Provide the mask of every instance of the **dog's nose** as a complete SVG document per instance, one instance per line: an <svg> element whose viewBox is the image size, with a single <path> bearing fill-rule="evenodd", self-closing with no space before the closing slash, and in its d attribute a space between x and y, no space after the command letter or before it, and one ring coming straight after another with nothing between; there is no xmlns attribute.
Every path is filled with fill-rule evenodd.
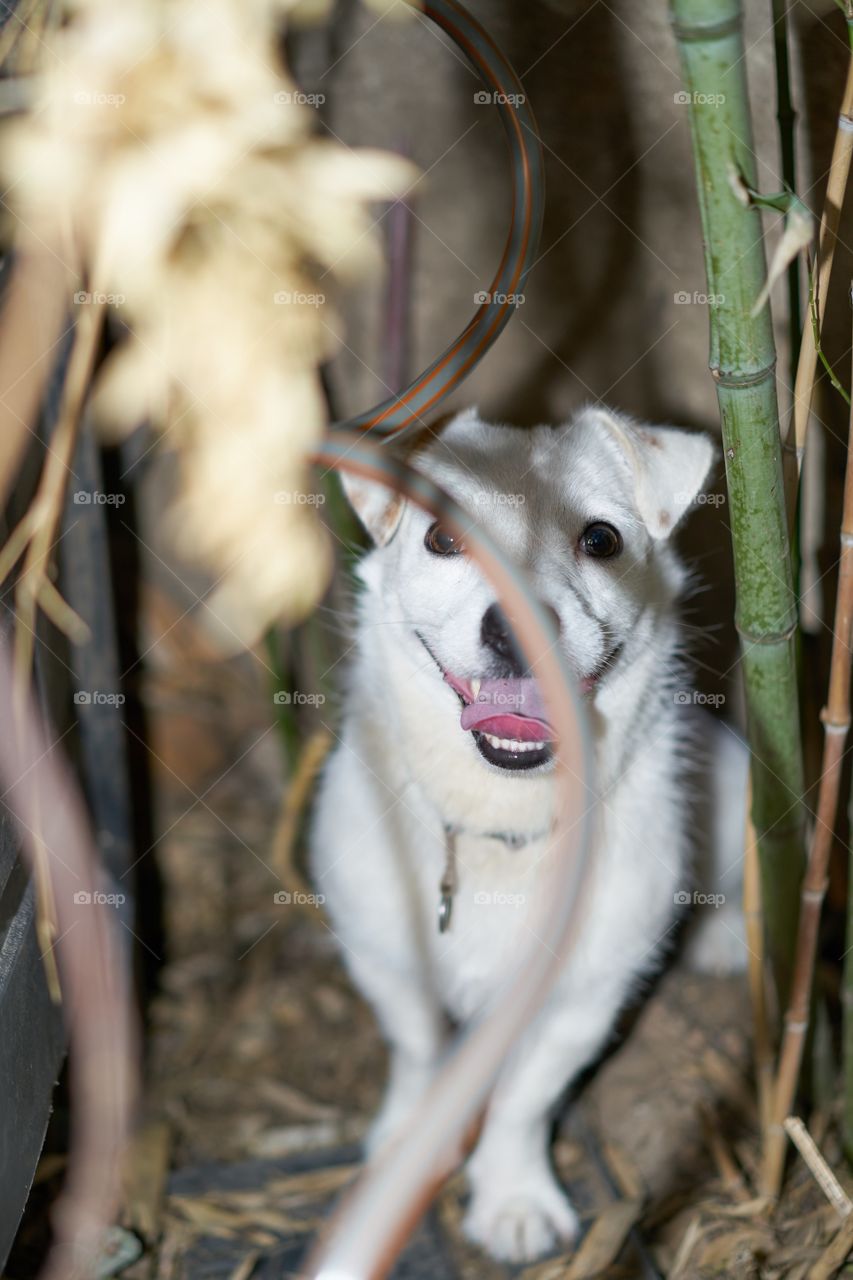
<svg viewBox="0 0 853 1280"><path fill-rule="evenodd" d="M508 660L512 665L514 674L523 674L529 670L528 664L514 634L509 620L499 604L495 602L484 613L481 624L481 643L500 657ZM558 631L560 627L560 618L555 608L543 602L542 607L552 618Z"/></svg>

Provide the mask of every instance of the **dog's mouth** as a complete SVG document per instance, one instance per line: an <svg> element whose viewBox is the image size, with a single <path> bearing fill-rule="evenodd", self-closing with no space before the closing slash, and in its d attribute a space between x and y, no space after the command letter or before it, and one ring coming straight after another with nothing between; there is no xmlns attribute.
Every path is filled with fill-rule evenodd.
<svg viewBox="0 0 853 1280"><path fill-rule="evenodd" d="M535 678L527 676L501 678L479 677L464 678L444 669L420 633L416 633L445 680L457 694L462 705L460 723L463 730L471 732L478 751L490 763L506 770L530 770L547 763L552 758L554 734L549 722L541 691ZM618 658L622 646L617 646L594 672L580 680L582 693L590 695Z"/></svg>
<svg viewBox="0 0 853 1280"><path fill-rule="evenodd" d="M548 722L542 698L536 681L532 677L478 678L464 679L444 670L444 677L462 701L461 728L472 733L477 748L486 760L500 767L512 770L531 769L551 759L553 732Z"/></svg>

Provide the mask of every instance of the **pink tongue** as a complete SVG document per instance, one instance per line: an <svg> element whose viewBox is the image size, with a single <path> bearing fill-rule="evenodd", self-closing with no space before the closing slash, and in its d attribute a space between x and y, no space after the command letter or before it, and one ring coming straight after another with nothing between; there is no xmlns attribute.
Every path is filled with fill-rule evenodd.
<svg viewBox="0 0 853 1280"><path fill-rule="evenodd" d="M461 717L461 727L465 730L476 730L503 738L525 741L549 741L552 736L547 720L544 704L537 683L534 678L483 679L476 697L471 702L472 694L469 681L463 682L448 675L448 680L466 701Z"/></svg>

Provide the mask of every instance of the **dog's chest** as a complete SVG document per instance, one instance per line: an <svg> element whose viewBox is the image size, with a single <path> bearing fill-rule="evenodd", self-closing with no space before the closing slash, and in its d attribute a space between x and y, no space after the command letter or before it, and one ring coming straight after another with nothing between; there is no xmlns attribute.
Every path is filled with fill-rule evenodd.
<svg viewBox="0 0 853 1280"><path fill-rule="evenodd" d="M524 934L539 882L543 841L531 840L516 848L500 838L485 838L463 832L448 837L443 855L446 871L452 869L455 883L451 898L449 927L445 933L438 930L441 885L431 870L421 863L420 899L425 911L424 926L433 967L444 1003L452 1015L465 1020L493 995Z"/></svg>
<svg viewBox="0 0 853 1280"><path fill-rule="evenodd" d="M548 850L545 839L534 840L515 850L498 840L463 835L456 838L456 885L449 931L443 934L438 929L439 884L422 863L421 900L425 909L424 928L437 985L446 1008L456 1018L467 1021L495 997L517 972L517 958L541 937L541 897L548 892L548 859L560 855ZM682 868L680 823L675 812L660 804L644 825L644 838L638 841L634 827L626 827L612 807L600 815L595 841L592 888L583 905L578 943L568 958L558 988L582 990L611 976L632 974L651 962L673 918Z"/></svg>

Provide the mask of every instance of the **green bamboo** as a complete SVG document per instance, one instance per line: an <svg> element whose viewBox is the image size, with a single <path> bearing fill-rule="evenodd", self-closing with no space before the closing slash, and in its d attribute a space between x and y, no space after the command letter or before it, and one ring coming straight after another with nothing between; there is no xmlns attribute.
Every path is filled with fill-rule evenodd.
<svg viewBox="0 0 853 1280"><path fill-rule="evenodd" d="M790 984L805 840L804 786L795 660L796 609L784 499L779 421L775 379L775 353L769 305L752 318L750 313L764 281L766 269L759 212L736 194L732 173L739 173L749 188L757 186L747 91L741 7L737 0L672 0L672 18L686 88L703 231L710 306L710 367L715 382L721 416L736 589L736 624L740 639L752 764L752 816L758 838L767 949L782 1006L786 1003Z"/></svg>

